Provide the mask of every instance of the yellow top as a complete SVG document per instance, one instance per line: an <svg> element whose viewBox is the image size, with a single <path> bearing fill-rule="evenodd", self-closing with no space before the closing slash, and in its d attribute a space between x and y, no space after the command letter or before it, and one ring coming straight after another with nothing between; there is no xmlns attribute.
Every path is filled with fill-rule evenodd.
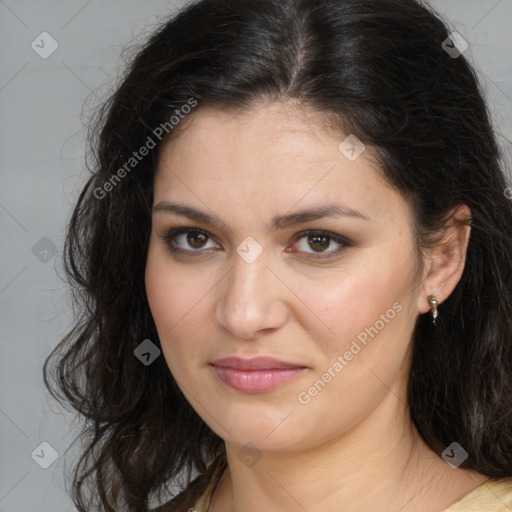
<svg viewBox="0 0 512 512"><path fill-rule="evenodd" d="M440 512L512 512L512 478L504 478L502 479L489 479L478 486L460 500ZM208 512L208 507L224 467L220 465L203 494L196 503L192 512Z"/></svg>

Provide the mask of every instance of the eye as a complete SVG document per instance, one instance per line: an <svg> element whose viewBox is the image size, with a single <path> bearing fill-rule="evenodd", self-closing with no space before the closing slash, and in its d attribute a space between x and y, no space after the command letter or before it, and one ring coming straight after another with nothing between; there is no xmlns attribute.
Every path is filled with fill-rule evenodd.
<svg viewBox="0 0 512 512"><path fill-rule="evenodd" d="M309 254L305 257L300 257L308 260L329 258L337 255L352 245L349 241L338 235L330 232L318 230L309 230L298 234L295 238L293 245L298 245L298 251L287 248L284 252L301 252ZM196 228L188 227L171 228L162 238L172 253L179 254L186 256L199 256L208 252L207 249L218 250L218 245L213 242L211 235L204 231ZM334 243L337 247L332 250L328 250ZM212 245L208 246L209 241Z"/></svg>
<svg viewBox="0 0 512 512"><path fill-rule="evenodd" d="M306 258L307 259L324 258L331 257L340 253L350 246L349 241L333 233L325 231L315 231L311 230L306 232L301 233L297 236L295 244L297 244L300 252L305 252L311 255ZM332 250L327 250L334 243L339 247ZM306 249L312 249L311 253Z"/></svg>
<svg viewBox="0 0 512 512"><path fill-rule="evenodd" d="M171 252L176 253L185 253L189 254L206 252L202 249L207 249L216 248L215 243L212 247L207 245L210 235L203 231L196 228L183 227L172 229L162 237L168 246Z"/></svg>

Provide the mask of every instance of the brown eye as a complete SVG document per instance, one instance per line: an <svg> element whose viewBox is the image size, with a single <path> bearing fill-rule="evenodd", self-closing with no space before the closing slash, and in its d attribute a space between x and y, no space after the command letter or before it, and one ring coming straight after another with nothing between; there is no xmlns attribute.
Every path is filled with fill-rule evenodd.
<svg viewBox="0 0 512 512"><path fill-rule="evenodd" d="M162 237L171 252L186 255L194 256L204 254L208 252L212 249L217 249L218 247L207 233L197 229L183 227L172 229Z"/></svg>
<svg viewBox="0 0 512 512"><path fill-rule="evenodd" d="M203 248L208 238L205 234L197 231L189 231L186 238L187 242L190 246L195 248L198 249Z"/></svg>
<svg viewBox="0 0 512 512"><path fill-rule="evenodd" d="M328 258L338 256L349 247L352 247L352 243L348 240L336 234L324 231L318 231L310 230L310 231L299 233L295 240L296 250L292 252L306 253L307 257L301 256L300 257L308 260Z"/></svg>
<svg viewBox="0 0 512 512"><path fill-rule="evenodd" d="M311 248L317 252L321 252L328 248L331 240L329 236L323 235L312 235L308 237L308 242Z"/></svg>

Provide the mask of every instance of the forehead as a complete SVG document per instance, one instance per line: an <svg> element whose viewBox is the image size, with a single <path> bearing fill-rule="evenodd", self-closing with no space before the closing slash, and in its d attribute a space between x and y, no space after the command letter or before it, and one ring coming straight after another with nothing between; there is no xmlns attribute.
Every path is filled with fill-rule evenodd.
<svg viewBox="0 0 512 512"><path fill-rule="evenodd" d="M274 210L291 208L299 199L302 206L317 206L319 202L339 202L358 210L365 208L368 216L381 216L397 208L404 208L404 200L380 176L376 162L368 147L355 161L351 161L339 150L339 144L349 135L330 129L321 114L292 104L275 103L243 112L235 112L211 108L200 108L182 120L175 135L164 144L160 156L155 185L155 203L159 200L175 200L185 196L196 204L214 202L220 209L226 209L229 204L253 209L253 213L264 215L270 206ZM211 196L221 194L223 201L213 200Z"/></svg>
<svg viewBox="0 0 512 512"><path fill-rule="evenodd" d="M171 147L186 144L194 146L201 152L215 150L234 153L243 144L242 150L251 149L259 156L277 152L284 156L299 158L314 158L310 151L324 145L332 146L343 135L331 128L322 114L296 103L277 103L261 104L250 110L224 110L212 107L203 107L196 110L186 117L177 127L177 131L166 145Z"/></svg>

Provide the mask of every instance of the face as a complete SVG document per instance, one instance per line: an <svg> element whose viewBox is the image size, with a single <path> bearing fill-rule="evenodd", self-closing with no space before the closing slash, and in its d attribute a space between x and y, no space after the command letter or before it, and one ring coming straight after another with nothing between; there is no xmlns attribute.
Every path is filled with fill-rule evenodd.
<svg viewBox="0 0 512 512"><path fill-rule="evenodd" d="M146 272L146 291L166 362L176 382L198 414L225 442L241 446L250 441L261 449L310 448L346 433L379 407L391 393L405 396L411 335L417 318L419 289L415 280L417 265L411 228L411 213L405 200L380 178L367 147L356 160L348 142L338 148L346 136L327 132L313 112L286 104L270 104L239 115L212 109L197 110L183 121L181 134L163 147L154 186L154 209ZM289 365L272 364L265 370L237 370L211 364L226 357L254 358L260 356L272 357Z"/></svg>

